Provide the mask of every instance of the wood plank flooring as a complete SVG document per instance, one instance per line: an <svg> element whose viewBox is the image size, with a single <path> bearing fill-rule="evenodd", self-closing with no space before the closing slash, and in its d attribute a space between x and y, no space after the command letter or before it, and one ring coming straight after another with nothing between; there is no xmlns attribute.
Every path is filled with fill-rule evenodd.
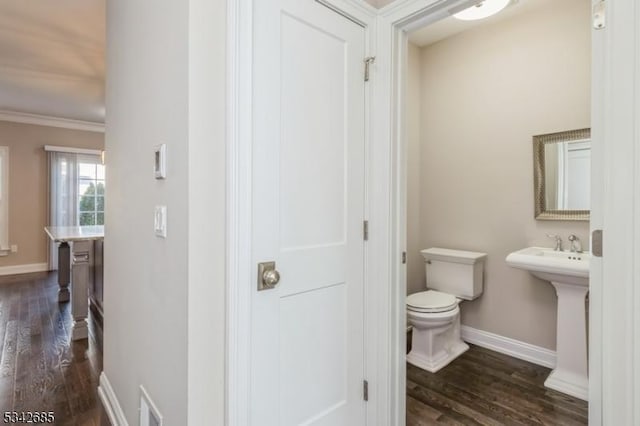
<svg viewBox="0 0 640 426"><path fill-rule="evenodd" d="M57 304L57 276L51 272L13 276L0 277L0 414L4 411L55 411L56 425L101 426L106 423L106 416L102 413L97 394L99 374L102 369L102 331L90 320L90 336L88 340L70 343L71 317L69 303ZM551 370L472 345L472 348L438 373L431 374L407 363L407 426L419 426L439 424L455 425L587 425L587 403L543 387L543 382Z"/></svg>
<svg viewBox="0 0 640 426"><path fill-rule="evenodd" d="M587 425L588 406L586 402L546 388L543 384L551 369L539 366L473 345L469 350L437 373L429 373L407 363L407 426L418 426L442 424L455 425Z"/></svg>
<svg viewBox="0 0 640 426"><path fill-rule="evenodd" d="M101 425L101 407L97 394L99 374L102 369L102 331L89 319L90 339L70 343L71 322L70 303L57 304L57 275L53 273L38 273L0 277L0 416L5 411L54 411L56 425Z"/></svg>

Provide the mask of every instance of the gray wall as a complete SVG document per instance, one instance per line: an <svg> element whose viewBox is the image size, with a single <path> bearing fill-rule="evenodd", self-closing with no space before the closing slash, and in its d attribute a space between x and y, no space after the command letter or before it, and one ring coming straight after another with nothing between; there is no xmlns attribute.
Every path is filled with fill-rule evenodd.
<svg viewBox="0 0 640 426"><path fill-rule="evenodd" d="M144 386L162 414L166 425L224 424L224 380L225 174L224 136L225 122L225 1L191 0L187 2L141 0L137 1L114 0L107 3L106 165L109 196L106 206L105 253L105 291L104 370L131 425L138 424L139 385ZM156 180L153 175L153 146L167 143L167 180ZM167 205L167 239L158 239L153 234L154 205Z"/></svg>
<svg viewBox="0 0 640 426"><path fill-rule="evenodd" d="M459 34L422 49L410 48L410 80L420 88L409 88L409 106L417 103L412 94L420 93L418 125L414 114L409 114L410 158L417 152L421 160L409 162L409 177L419 178L419 190L409 184L409 196L420 196L419 221L410 219L416 208L414 199L409 201L408 248L435 246L488 252L484 293L477 301L463 303L462 324L551 349L555 347L556 297L551 285L506 265L505 258L511 251L533 245L553 246L544 233L561 233L564 239L573 232L588 246L588 222L540 222L534 219L532 135L590 127L590 4L584 0L564 0L551 8L534 11ZM423 261L413 253L408 260L408 292L424 289L424 268L414 264ZM420 126L419 137L415 137L416 125ZM416 66L421 77L416 84Z"/></svg>

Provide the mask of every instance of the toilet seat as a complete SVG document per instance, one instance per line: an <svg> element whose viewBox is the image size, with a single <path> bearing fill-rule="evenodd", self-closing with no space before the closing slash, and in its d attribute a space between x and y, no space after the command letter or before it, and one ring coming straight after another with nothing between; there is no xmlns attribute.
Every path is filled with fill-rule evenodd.
<svg viewBox="0 0 640 426"><path fill-rule="evenodd" d="M455 296L433 290L423 291L425 292L414 293L406 298L407 309L415 312L430 313L437 313L450 311L454 309L458 306L458 301Z"/></svg>

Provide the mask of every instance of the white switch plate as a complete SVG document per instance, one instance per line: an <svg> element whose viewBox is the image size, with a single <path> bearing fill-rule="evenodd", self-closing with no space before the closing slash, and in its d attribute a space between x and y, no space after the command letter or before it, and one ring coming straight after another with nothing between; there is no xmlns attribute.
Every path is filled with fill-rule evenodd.
<svg viewBox="0 0 640 426"><path fill-rule="evenodd" d="M154 223L155 235L162 238L166 238L167 234L167 222L166 218L167 214L167 207L162 205L160 206L155 206Z"/></svg>
<svg viewBox="0 0 640 426"><path fill-rule="evenodd" d="M14 253L18 252L18 245L14 244L10 246L10 250L13 254Z"/></svg>

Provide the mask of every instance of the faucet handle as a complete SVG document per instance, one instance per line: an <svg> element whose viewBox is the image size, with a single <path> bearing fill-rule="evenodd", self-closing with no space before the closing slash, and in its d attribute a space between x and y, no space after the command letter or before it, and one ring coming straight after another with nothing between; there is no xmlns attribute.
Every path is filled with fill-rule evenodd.
<svg viewBox="0 0 640 426"><path fill-rule="evenodd" d="M562 251L562 239L560 235L558 234L552 234L546 233L547 237L555 239L556 245L554 249L556 251Z"/></svg>
<svg viewBox="0 0 640 426"><path fill-rule="evenodd" d="M574 234L568 235L568 239L571 243L571 251L573 252L582 253L582 247L579 238Z"/></svg>

